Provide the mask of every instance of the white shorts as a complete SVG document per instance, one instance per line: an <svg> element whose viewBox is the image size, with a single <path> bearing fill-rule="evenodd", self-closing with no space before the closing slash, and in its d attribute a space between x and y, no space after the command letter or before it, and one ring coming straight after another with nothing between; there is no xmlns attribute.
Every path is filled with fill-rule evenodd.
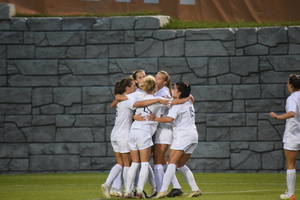
<svg viewBox="0 0 300 200"><path fill-rule="evenodd" d="M128 141L130 149L131 150L142 150L150 147L153 146L152 136L150 132L144 130L136 129L131 129L129 134Z"/></svg>
<svg viewBox="0 0 300 200"><path fill-rule="evenodd" d="M173 138L173 133L172 129L161 128L157 128L157 129L154 136L154 143L157 144L168 144L168 145L172 144Z"/></svg>
<svg viewBox="0 0 300 200"><path fill-rule="evenodd" d="M186 154L192 154L196 147L197 147L197 143L191 143L189 144L181 144L183 145L176 144L172 144L170 148L171 149L176 150L180 150L184 152Z"/></svg>
<svg viewBox="0 0 300 200"><path fill-rule="evenodd" d="M300 144L294 143L284 143L283 148L283 149L288 150L295 151L299 151L300 149Z"/></svg>
<svg viewBox="0 0 300 200"><path fill-rule="evenodd" d="M123 140L121 141L111 141L111 142L113 149L114 152L124 153L128 153L130 152L129 143L128 145L128 140Z"/></svg>

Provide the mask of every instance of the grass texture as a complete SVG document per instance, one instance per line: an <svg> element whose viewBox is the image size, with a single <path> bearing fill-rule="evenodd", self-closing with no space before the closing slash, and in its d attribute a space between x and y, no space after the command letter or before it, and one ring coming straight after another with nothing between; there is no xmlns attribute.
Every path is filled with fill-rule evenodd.
<svg viewBox="0 0 300 200"><path fill-rule="evenodd" d="M66 174L20 174L16 175L6 174L0 175L0 199L7 200L100 200L104 199L99 186L106 181L107 173L68 173ZM279 195L284 192L286 188L285 183L285 173L194 173L195 178L198 185L203 192L201 196L192 199L215 200L231 200L235 199L242 200L251 200L255 199L260 200L280 200ZM182 197L169 198L173 200L191 199L186 196L191 190L180 174L176 174L184 192ZM145 190L149 193L151 189L150 185L147 183ZM299 182L296 185L296 197L297 195L297 190L300 186ZM114 199L124 199L122 198L111 198ZM300 177L297 175L298 181Z"/></svg>

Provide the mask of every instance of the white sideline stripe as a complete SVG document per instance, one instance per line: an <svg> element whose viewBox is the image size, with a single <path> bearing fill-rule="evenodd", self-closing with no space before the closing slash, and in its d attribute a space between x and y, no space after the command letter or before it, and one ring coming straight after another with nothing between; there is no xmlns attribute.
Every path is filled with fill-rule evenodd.
<svg viewBox="0 0 300 200"><path fill-rule="evenodd" d="M202 192L202 194L224 194L239 193L249 193L262 192L277 191L282 191L282 189L275 189L271 190L251 190L239 191L235 191L219 192Z"/></svg>
<svg viewBox="0 0 300 200"><path fill-rule="evenodd" d="M26 187L31 186L29 187L35 186L39 187L52 186L59 186L63 185L72 186L78 186L82 184L35 184L33 185L14 185L12 186L19 187ZM98 184L83 184L86 185L100 185ZM100 186L99 187L100 189Z"/></svg>

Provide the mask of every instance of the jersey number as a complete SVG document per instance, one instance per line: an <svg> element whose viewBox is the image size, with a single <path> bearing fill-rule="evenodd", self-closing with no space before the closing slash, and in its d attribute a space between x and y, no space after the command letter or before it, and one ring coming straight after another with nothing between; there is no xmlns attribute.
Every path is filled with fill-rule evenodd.
<svg viewBox="0 0 300 200"><path fill-rule="evenodd" d="M190 115L191 118L194 118L195 116L195 112L192 107L189 107Z"/></svg>

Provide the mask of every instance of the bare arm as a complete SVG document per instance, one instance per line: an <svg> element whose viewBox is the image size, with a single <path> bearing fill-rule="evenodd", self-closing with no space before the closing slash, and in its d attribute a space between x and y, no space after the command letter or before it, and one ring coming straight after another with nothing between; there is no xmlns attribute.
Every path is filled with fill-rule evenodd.
<svg viewBox="0 0 300 200"><path fill-rule="evenodd" d="M291 118L295 116L295 113L291 111L280 115L275 114L277 113L271 112L269 114L270 116L276 119L284 120L287 119Z"/></svg>
<svg viewBox="0 0 300 200"><path fill-rule="evenodd" d="M112 108L116 106L117 106L118 102L128 100L128 97L127 96L123 94L121 95L122 94L118 94L116 95L115 96L115 100L110 104L110 108Z"/></svg>
<svg viewBox="0 0 300 200"><path fill-rule="evenodd" d="M116 107L119 101L115 99L110 105L110 108L112 108Z"/></svg>
<svg viewBox="0 0 300 200"><path fill-rule="evenodd" d="M161 123L172 123L174 120L174 118L170 117L166 116L168 117L156 117L156 115L154 114L149 114L147 117L149 121L155 121Z"/></svg>
<svg viewBox="0 0 300 200"><path fill-rule="evenodd" d="M193 101L191 102L194 103L194 97L192 95L188 95L190 96L185 98L179 99L174 99L172 100L170 105L175 105L182 104L189 100Z"/></svg>
<svg viewBox="0 0 300 200"><path fill-rule="evenodd" d="M135 115L133 115L133 119L136 121L146 121L145 116L141 116L140 112L139 114Z"/></svg>
<svg viewBox="0 0 300 200"><path fill-rule="evenodd" d="M142 107L150 105L157 103L160 103L165 105L169 102L168 101L167 99L159 98L157 99L152 99L140 101L136 101L133 105L135 107Z"/></svg>
<svg viewBox="0 0 300 200"><path fill-rule="evenodd" d="M158 118L160 117L154 117L154 120L152 120L160 123L172 123L174 120L174 118L170 117L164 117Z"/></svg>

